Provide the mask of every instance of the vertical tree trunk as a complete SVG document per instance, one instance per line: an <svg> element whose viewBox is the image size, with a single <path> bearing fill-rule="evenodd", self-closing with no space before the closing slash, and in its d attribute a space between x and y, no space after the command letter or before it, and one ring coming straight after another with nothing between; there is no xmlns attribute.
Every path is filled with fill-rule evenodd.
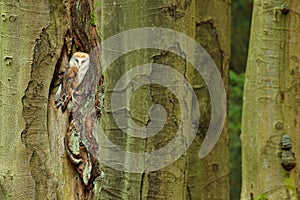
<svg viewBox="0 0 300 200"><path fill-rule="evenodd" d="M63 11L63 4L54 2L44 1L3 1L1 4L1 50L1 105L0 107L2 115L1 126L1 155L0 160L3 161L0 170L1 177L0 178L0 199L43 199L45 196L51 199L55 198L56 186L58 183L56 179L50 177L55 173L51 165L51 159L49 141L49 136L47 130L47 112L49 88L52 78L53 72L63 44L63 33L67 30L61 25L66 22L66 16ZM52 8L56 5L56 18Z"/></svg>
<svg viewBox="0 0 300 200"><path fill-rule="evenodd" d="M104 161L113 163L114 167L104 167L105 177L101 192L101 198L106 199L218 199L229 199L228 143L227 126L227 121L222 136L215 150L204 161L200 161L198 157L203 135L199 135L190 150L173 163L162 169L153 172L131 173L114 170L113 168L120 165L125 166L129 159L125 157L111 157ZM100 2L101 12L101 37L102 42L114 35L127 30L144 27L162 27L172 29L184 33L192 38L197 38L214 58L228 87L228 65L230 53L230 17L230 3L219 3L213 4L208 1L203 3L192 1L155 1L113 2L104 0ZM196 76L194 66L190 66L188 62L168 51L143 49L124 55L112 64L105 72L105 111L101 123L109 139L116 145L121 146L124 150L134 152L149 152L164 147L174 136L178 128L177 124L180 119L180 106L174 95L167 89L157 85L146 85L136 90L134 95L130 98L130 86L137 89L131 85L121 89L129 92L121 98L130 99L130 116L141 126L147 126L149 122L149 108L155 103L160 103L167 109L168 115L166 126L158 135L152 138L138 139L125 134L117 125L113 119L111 107L111 97L118 80L131 69L139 65L147 63L161 63L173 67L195 86L197 95L199 95L199 104L201 112L201 128L207 129L210 121L209 98L207 90L200 89L206 87L200 75ZM125 48L129 40L118 40L119 49ZM160 38L159 33L156 39L163 45L166 40L172 40L172 38ZM181 52L181 47L175 44L169 48L177 52ZM210 19L206 16L215 16L216 11L221 12L216 18ZM158 76L162 74L151 72L145 76ZM210 12L206 14L205 8L211 6ZM112 146L105 146L104 150L108 151ZM197 12L204 16L196 15L196 4L198 8ZM107 51L112 51L117 47L113 47ZM103 59L109 56L104 53ZM130 126L128 121L125 127ZM169 77L162 75L163 79ZM197 24L195 19L199 19Z"/></svg>
<svg viewBox="0 0 300 200"><path fill-rule="evenodd" d="M201 145L211 119L210 108L210 97L207 89L201 77L195 76L193 79L193 86L198 98L201 119L199 133L196 138L189 151L188 176L187 199L230 199L229 184L229 149L228 122L226 120L222 134L213 150L204 158L200 160L197 153ZM223 78L228 96L229 82L229 73L230 45L230 32L231 12L230 1L208 1L196 1L196 39L206 50L212 57L218 68ZM212 74L211 80L214 79L215 74Z"/></svg>
<svg viewBox="0 0 300 200"><path fill-rule="evenodd" d="M0 167L0 199L77 199L76 194L82 193L74 188L76 184L74 180L77 175L72 166L65 157L65 150L63 141L68 123L67 113L63 115L54 107L52 85L53 74L63 68L74 51L84 51L89 53L96 44L94 27L90 19L93 1L16 1L2 1L0 9L1 19L0 23L1 29L0 47L1 61L0 108L2 115L1 122L1 140L0 159L2 163ZM57 73L54 78L57 79Z"/></svg>
<svg viewBox="0 0 300 200"><path fill-rule="evenodd" d="M299 106L299 72L298 68L299 40L299 11L300 5L298 1L267 1L255 0L254 4L248 60L245 85L242 126L242 192L241 199L299 199L297 193L299 185L299 169L295 159L299 158L299 116L298 112Z"/></svg>
<svg viewBox="0 0 300 200"><path fill-rule="evenodd" d="M106 97L105 95L106 110L102 120L105 127L105 132L114 143L123 147L127 151L140 152L150 152L154 150L159 149L168 143L176 133L177 129L176 120L180 120L179 104L171 100L177 98L169 90L158 85L146 85L138 89L131 99L130 106L131 116L138 125L145 126L149 125L149 109L155 103L161 104L165 107L168 114L166 126L158 135L153 138L139 139L129 136L124 133L120 129L116 129L116 125L112 120L110 101L111 95L114 86L121 76L133 67L146 63L162 63L173 67L184 75L188 64L181 58L169 52L160 50L147 50L143 49L125 55L111 66L105 73ZM154 26L159 26L179 31L194 37L194 22L193 18L194 12L194 3L185 5L183 1L173 5L171 1L135 1L134 3L120 2L115 4L105 0L100 3L101 9L101 31L102 41L113 35L126 30L143 27ZM104 169L106 175L101 192L101 198L108 199L185 199L185 191L187 158L185 154L172 164L157 171L152 172L130 173L119 171L106 167ZM160 75L152 71L147 76L158 76ZM160 38L158 34L157 40L163 43L166 38ZM119 41L119 45L127 46L126 41ZM180 47L176 47L175 43L169 48L175 48L178 52ZM122 162L116 164L123 164L129 161L124 157ZM117 158L109 158L113 160L120 160Z"/></svg>

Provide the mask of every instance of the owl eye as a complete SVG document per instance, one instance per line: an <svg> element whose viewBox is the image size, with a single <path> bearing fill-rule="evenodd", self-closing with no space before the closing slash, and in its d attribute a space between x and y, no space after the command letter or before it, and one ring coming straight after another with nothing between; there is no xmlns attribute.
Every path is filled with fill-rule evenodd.
<svg viewBox="0 0 300 200"><path fill-rule="evenodd" d="M75 62L78 63L79 63L79 61L76 57L75 59Z"/></svg>
<svg viewBox="0 0 300 200"><path fill-rule="evenodd" d="M87 61L85 60L83 60L82 63L83 64Z"/></svg>

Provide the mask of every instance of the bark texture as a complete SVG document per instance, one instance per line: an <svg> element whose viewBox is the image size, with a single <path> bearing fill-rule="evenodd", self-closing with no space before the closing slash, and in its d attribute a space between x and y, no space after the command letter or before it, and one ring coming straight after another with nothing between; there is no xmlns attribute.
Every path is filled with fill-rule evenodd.
<svg viewBox="0 0 300 200"><path fill-rule="evenodd" d="M1 27L0 49L1 59L1 69L0 94L1 104L0 109L3 114L1 118L1 139L0 160L4 162L0 166L0 199L78 199L82 192L78 191L76 180L77 174L65 156L63 140L68 124L68 117L58 112L54 105L53 95L58 77L57 73L66 65L71 54L75 51L82 51L89 52L96 44L95 32L90 17L93 6L93 1L61 1L57 0L43 1L13 1L0 1Z"/></svg>
<svg viewBox="0 0 300 200"><path fill-rule="evenodd" d="M188 153L189 160L188 165L188 176L187 199L193 200L196 199L230 199L229 184L229 146L228 123L228 119L226 119L222 133L214 149L204 158L200 160L196 152L199 151L208 128L210 121L211 114L210 103L210 97L206 85L202 78L194 72L193 81L193 86L198 98L200 113L200 127L197 136ZM231 1L217 1L203 0L201 1L196 1L196 23L195 21L196 31L195 40L206 50L215 62L224 81L224 84L227 91L227 97L229 94L229 74L230 48L231 7ZM212 83L214 82L215 74L209 74Z"/></svg>
<svg viewBox="0 0 300 200"><path fill-rule="evenodd" d="M173 94L167 89L158 85L146 85L136 91L131 99L130 106L131 115L139 125L146 126L149 122L149 110L153 103L157 103L161 104L166 108L168 115L166 125L161 133L152 138L142 139L137 139L127 135L117 128L110 112L110 96L113 91L113 87L120 77L130 69L136 66L146 63L162 63L173 67L185 76L187 65L185 60L173 54L159 50L147 50L143 49L123 56L112 65L105 73L105 84L106 88L105 105L106 110L102 121L106 133L113 143L122 146L126 151L141 152L150 152L154 150L159 149L168 143L176 133L178 128L175 120L180 120L180 108ZM194 3L186 4L182 1L172 5L172 1L149 1L121 2L114 4L110 1L103 0L101 4L101 34L103 41L113 35L126 30L143 27L155 26L168 28L182 32L193 37L194 35ZM159 171L137 174L117 171L107 167L104 168L106 174L101 193L101 198L106 199L185 199L186 183L187 158L185 154L175 162ZM160 38L158 35L157 40L163 42L169 38ZM181 47L177 47L175 43L171 48L176 48L179 52ZM151 72L146 76L157 76L160 74L154 74ZM120 41L119 45L126 45L126 41ZM121 164L126 161L126 156L122 162L116 164ZM112 158L112 162L120 158Z"/></svg>
<svg viewBox="0 0 300 200"><path fill-rule="evenodd" d="M163 130L155 137L144 139L139 139L126 135L114 122L111 110L110 100L115 85L121 76L136 66L147 63L161 63L172 67L182 74L192 85L197 95L201 114L200 129L196 139L189 150L177 160L163 169L153 172L137 174L118 171L108 167L104 167L105 177L101 192L101 198L108 199L229 199L229 171L228 166L229 156L228 147L227 122L219 142L211 154L200 162L198 155L202 141L204 137L210 121L210 102L208 93L202 78L187 61L176 55L167 51L143 49L126 54L112 64L105 73L105 112L101 122L107 135L112 142L127 151L138 152L149 152L163 147L173 138L177 131L180 118L180 106L174 94L164 87L157 85L146 85L138 89L132 97L124 96L124 98L130 98L130 114L137 124L145 127L149 122L149 109L155 102L164 106L168 113L167 121ZM101 10L101 31L100 35L102 41L118 33L131 29L143 27L162 27L172 29L183 33L200 42L214 58L228 87L228 67L230 52L230 2L192 1L152 1L113 2L102 0L100 4ZM126 157L109 159L113 162L117 165L123 165L128 161ZM175 44L169 48L178 52L182 51L179 46ZM158 35L157 39L162 43L171 38L162 38ZM126 45L126 41L119 41L118 46ZM154 76L165 75L151 73L146 76ZM130 90L131 85L121 90ZM184 142L176 145L187 145ZM190 110L192 105L188 105Z"/></svg>
<svg viewBox="0 0 300 200"><path fill-rule="evenodd" d="M248 59L245 86L242 126L242 176L243 182L241 199L299 199L298 191L299 183L299 168L296 160L299 156L299 72L299 19L299 13L300 5L298 1L273 1L255 0L254 6Z"/></svg>

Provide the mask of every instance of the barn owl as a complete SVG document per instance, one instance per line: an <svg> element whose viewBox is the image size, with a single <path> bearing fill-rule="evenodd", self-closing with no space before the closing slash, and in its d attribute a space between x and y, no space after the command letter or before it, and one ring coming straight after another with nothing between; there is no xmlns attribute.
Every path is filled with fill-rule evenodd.
<svg viewBox="0 0 300 200"><path fill-rule="evenodd" d="M57 107L61 106L63 111L65 110L69 102L73 96L74 92L76 89L82 82L89 68L90 61L89 56L87 53L79 52L75 52L69 62L69 65L64 75L63 82L60 84L55 96L55 102Z"/></svg>
<svg viewBox="0 0 300 200"><path fill-rule="evenodd" d="M92 92L92 86L93 80L87 81L86 75L91 63L93 63L93 57L91 62L88 54L80 52L74 53L64 74L63 80L55 96L55 102L57 107L62 107L62 111L64 112L68 106L69 103L72 99L72 109L69 110L69 127L65 134L64 143L67 157L73 164L78 173L81 178L83 184L88 187L92 184L96 177L98 177L100 170L98 162L96 158L98 147L97 141L94 136L94 132L97 121L95 111L95 93Z"/></svg>

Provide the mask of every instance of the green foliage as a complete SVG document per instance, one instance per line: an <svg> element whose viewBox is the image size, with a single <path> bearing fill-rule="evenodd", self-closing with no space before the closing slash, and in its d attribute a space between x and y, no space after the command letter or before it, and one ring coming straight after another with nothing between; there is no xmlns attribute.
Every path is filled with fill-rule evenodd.
<svg viewBox="0 0 300 200"><path fill-rule="evenodd" d="M246 66L249 40L251 20L252 8L253 0L232 0L232 9L231 52L231 64L230 69L234 71L230 71L230 85L229 120L230 144L230 186L231 190L230 199L233 200L240 200L241 184L241 146L240 137L241 127L242 105L243 95L244 73Z"/></svg>
<svg viewBox="0 0 300 200"><path fill-rule="evenodd" d="M96 23L96 18L95 13L93 10L90 15L90 19L91 25L94 25L95 27Z"/></svg>
<svg viewBox="0 0 300 200"><path fill-rule="evenodd" d="M229 126L230 128L230 132L236 133L240 133L241 127L241 122L240 124L241 119L242 103L243 94L244 78L244 73L242 73L238 74L231 70L230 73L230 99L229 112L230 122Z"/></svg>
<svg viewBox="0 0 300 200"><path fill-rule="evenodd" d="M235 71L230 71L230 88L229 111L229 123L230 145L230 175L231 197L232 200L239 200L239 197L241 189L241 144L240 139L241 125L242 107L243 93L244 77L244 73L239 74L234 72Z"/></svg>
<svg viewBox="0 0 300 200"><path fill-rule="evenodd" d="M257 200L268 200L268 199L264 194L260 194L262 195L259 195Z"/></svg>

